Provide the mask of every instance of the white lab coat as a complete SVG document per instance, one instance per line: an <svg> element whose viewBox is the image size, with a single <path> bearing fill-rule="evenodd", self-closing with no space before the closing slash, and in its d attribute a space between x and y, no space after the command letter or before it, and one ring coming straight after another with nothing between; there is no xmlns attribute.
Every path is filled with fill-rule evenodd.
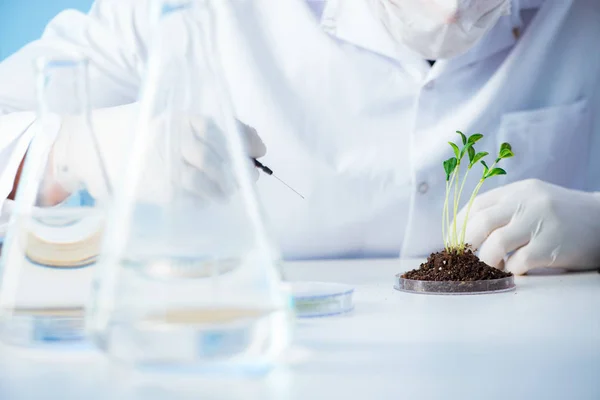
<svg viewBox="0 0 600 400"><path fill-rule="evenodd" d="M250 36L226 20L224 11L217 14L220 48L239 119L257 128L269 151L265 163L308 198L303 201L273 179L261 178L258 187L270 224L287 259L394 256L422 256L441 247L441 214L445 185L442 161L452 155L447 142L458 140L455 130L486 135L476 148L494 153L505 140L512 144L517 156L505 164L508 175L486 183L484 189L527 178L538 178L568 187L586 190L600 190L600 161L596 159L600 145L600 54L597 41L600 36L600 4L594 0L511 0L523 9L521 14L502 18L491 32L471 51L454 59L438 61L433 67L407 49L394 45L363 0L330 0L311 9L320 17L318 26L308 8L296 0L254 0L254 25L272 34L266 38L270 49L257 60L249 57ZM79 52L91 58L92 101L95 107L114 106L135 101L146 59L149 33L146 1L103 1L96 4L89 15L68 11L53 19L40 41L33 43L0 65L0 119L0 197L6 197L19 160L30 138L27 128L35 117L26 111L34 109L33 81L29 63L34 55ZM523 34L517 39L512 32L518 26Z"/></svg>

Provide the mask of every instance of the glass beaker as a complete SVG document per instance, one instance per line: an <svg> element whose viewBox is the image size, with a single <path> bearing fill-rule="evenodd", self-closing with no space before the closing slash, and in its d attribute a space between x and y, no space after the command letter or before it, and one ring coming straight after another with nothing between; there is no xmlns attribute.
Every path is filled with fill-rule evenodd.
<svg viewBox="0 0 600 400"><path fill-rule="evenodd" d="M253 162L247 155L247 144L234 115L218 64L218 56L212 47L209 3L202 1L160 1L147 71L140 102L140 116L125 178L115 192L114 212L109 217L89 319L89 327L97 345L112 358L139 367L173 367L193 370L251 372L269 370L289 343L293 319L289 295L282 290L278 267L279 255L268 235L261 208L255 192Z"/></svg>
<svg viewBox="0 0 600 400"><path fill-rule="evenodd" d="M84 311L93 278L91 267L98 256L105 219L104 208L110 189L91 125L87 75L87 60L70 58L51 59L42 57L36 61L38 107L37 118L32 127L34 135L27 152L14 203L10 209L9 225L0 260L0 335L3 340L14 344L35 345L78 341L84 337ZM85 175L79 165L82 159L85 163Z"/></svg>

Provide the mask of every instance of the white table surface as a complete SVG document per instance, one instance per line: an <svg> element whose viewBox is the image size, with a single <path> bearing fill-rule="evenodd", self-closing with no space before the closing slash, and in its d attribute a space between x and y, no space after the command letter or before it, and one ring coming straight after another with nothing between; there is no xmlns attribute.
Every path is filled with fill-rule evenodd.
<svg viewBox="0 0 600 400"><path fill-rule="evenodd" d="M75 399L87 400L106 399L174 400L185 399L375 399L600 399L600 276L597 272L552 276L536 276L517 278L517 291L502 294L469 296L435 296L406 294L393 290L393 278L396 273L418 266L418 261L380 260L293 263L286 265L287 278L293 280L318 280L355 284L355 310L348 315L323 319L301 320L298 326L293 362L288 368L277 370L261 380L190 376L153 376L125 371L109 364L101 354L91 350L48 351L0 347L0 400Z"/></svg>

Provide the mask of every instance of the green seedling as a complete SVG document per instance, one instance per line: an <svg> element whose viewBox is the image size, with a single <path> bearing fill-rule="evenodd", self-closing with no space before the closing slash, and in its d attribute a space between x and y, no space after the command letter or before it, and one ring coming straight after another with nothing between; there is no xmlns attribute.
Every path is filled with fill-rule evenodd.
<svg viewBox="0 0 600 400"><path fill-rule="evenodd" d="M462 148L453 142L449 142L455 156L443 162L443 166L446 174L446 189L442 220L442 232L446 251L455 251L462 254L466 249L465 237L468 218L473 202L482 186L484 181L494 176L505 175L507 171L496 166L501 160L515 156L509 143L502 144L495 162L489 168L484 159L489 153L476 151L474 145L484 137L480 134L474 134L467 138L462 132L457 131L461 138ZM471 195L467 207L462 229L458 231L457 222L458 209L463 189L470 171L479 163L483 166L482 176ZM466 170L459 185L461 166L466 164ZM449 207L452 196L452 208Z"/></svg>

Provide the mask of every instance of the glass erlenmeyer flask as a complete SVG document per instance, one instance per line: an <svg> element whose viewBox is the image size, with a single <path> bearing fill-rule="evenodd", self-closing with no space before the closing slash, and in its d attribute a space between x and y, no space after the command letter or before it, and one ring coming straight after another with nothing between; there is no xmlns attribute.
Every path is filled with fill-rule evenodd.
<svg viewBox="0 0 600 400"><path fill-rule="evenodd" d="M243 134L234 116L218 67L218 59L211 48L209 3L202 1L162 1L140 104L140 119L123 184L115 192L114 214L109 217L90 314L90 327L99 346L113 358L140 366L186 365L194 368L244 371L270 366L289 342L292 315L289 295L282 291L278 266L279 255L268 237L255 191L253 163L248 156Z"/></svg>
<svg viewBox="0 0 600 400"><path fill-rule="evenodd" d="M13 343L31 345L45 343L70 342L84 337L84 310L93 277L91 269L99 252L104 224L104 205L110 192L109 185L96 145L90 121L87 74L87 61L83 59L43 59L36 60L38 105L38 117L33 127L34 137L27 152L15 200L12 206L8 231L0 259L0 331L3 340Z"/></svg>

